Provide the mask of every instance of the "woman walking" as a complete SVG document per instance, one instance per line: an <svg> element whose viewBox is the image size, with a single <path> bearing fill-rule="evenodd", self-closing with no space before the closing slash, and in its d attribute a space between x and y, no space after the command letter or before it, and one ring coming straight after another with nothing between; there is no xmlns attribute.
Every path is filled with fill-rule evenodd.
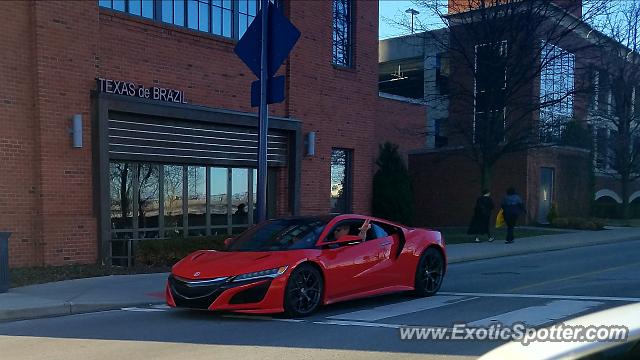
<svg viewBox="0 0 640 360"><path fill-rule="evenodd" d="M509 244L514 242L514 229L519 216L527 212L520 196L516 193L515 188L511 187L507 190L507 194L503 200L501 206L504 215L504 219L507 226L507 234L506 243Z"/></svg>
<svg viewBox="0 0 640 360"><path fill-rule="evenodd" d="M477 199L474 210L474 214L468 230L468 234L475 235L475 242L480 242L479 236L486 234L489 242L493 241L490 231L490 224L491 214L494 207L494 204L490 196L489 190L482 190L482 195Z"/></svg>

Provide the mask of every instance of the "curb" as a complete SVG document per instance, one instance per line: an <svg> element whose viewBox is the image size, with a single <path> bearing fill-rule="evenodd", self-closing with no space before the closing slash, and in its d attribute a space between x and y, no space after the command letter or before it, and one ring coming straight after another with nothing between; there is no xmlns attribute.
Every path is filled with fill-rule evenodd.
<svg viewBox="0 0 640 360"><path fill-rule="evenodd" d="M461 263L482 260L513 256L547 252L552 251L564 250L566 249L602 245L621 242L640 240L640 237L636 236L630 236L612 239L595 240L587 241L583 243L558 245L552 245L531 249L514 249L506 251L502 253L479 255L464 256L453 259L449 258L448 264Z"/></svg>
<svg viewBox="0 0 640 360"><path fill-rule="evenodd" d="M139 302L101 304L88 304L68 302L56 305L18 309L0 310L0 323L4 322L44 318L65 316L77 314L90 313L103 311L116 310L125 307L139 307L164 304L164 301L157 301Z"/></svg>

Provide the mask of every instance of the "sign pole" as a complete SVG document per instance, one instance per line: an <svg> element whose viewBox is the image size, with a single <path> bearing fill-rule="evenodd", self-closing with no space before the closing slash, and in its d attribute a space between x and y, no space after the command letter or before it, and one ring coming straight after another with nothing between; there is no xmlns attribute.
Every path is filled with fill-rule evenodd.
<svg viewBox="0 0 640 360"><path fill-rule="evenodd" d="M267 92L268 78L269 80L268 69L268 46L269 0L261 0L262 20L261 43L260 89L260 101L259 124L258 162L257 201L257 223L266 220L267 216L266 195L267 197L267 151L268 117Z"/></svg>

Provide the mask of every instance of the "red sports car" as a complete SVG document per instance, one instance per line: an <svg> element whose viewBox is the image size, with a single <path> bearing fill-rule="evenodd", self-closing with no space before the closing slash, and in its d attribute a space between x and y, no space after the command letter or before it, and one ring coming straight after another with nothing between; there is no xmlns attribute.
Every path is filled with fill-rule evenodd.
<svg viewBox="0 0 640 360"><path fill-rule="evenodd" d="M250 313L273 313L284 312L291 316L297 317L309 315L320 306L346 300L385 293L410 290L420 296L432 296L440 289L446 269L446 257L444 240L439 232L405 227L385 220L359 215L284 218L266 221L250 228L235 238L228 239L226 249L222 251L203 250L192 253L173 266L166 287L166 300L169 306L196 309L220 310Z"/></svg>

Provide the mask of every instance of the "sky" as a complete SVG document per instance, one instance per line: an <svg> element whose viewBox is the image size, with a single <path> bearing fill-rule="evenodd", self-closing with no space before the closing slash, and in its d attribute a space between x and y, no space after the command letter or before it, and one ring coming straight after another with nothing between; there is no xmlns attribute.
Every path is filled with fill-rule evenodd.
<svg viewBox="0 0 640 360"><path fill-rule="evenodd" d="M410 33L410 28L391 23L394 22L400 22L404 20L410 23L410 14L405 13L406 9L413 8L421 12L421 14L416 15L417 20L414 20L414 23L421 22L424 24L441 24L440 20L425 9L418 6L411 0L379 0L379 38L383 39L396 36L406 35Z"/></svg>
<svg viewBox="0 0 640 360"><path fill-rule="evenodd" d="M379 0L379 39L385 39L391 37L406 35L410 34L410 28L407 26L398 25L398 23L404 21L410 25L410 15L404 12L411 7L421 12L416 18L415 22L421 22L423 26L428 25L429 29L433 29L443 27L441 20L427 9L418 5L414 1L408 0ZM611 8L612 11L616 11L617 3L621 4L628 1L633 1L638 2L639 0L609 0L609 4L613 5ZM586 7L593 1L600 1L598 0L582 0ZM446 7L447 0L442 0L442 4Z"/></svg>

